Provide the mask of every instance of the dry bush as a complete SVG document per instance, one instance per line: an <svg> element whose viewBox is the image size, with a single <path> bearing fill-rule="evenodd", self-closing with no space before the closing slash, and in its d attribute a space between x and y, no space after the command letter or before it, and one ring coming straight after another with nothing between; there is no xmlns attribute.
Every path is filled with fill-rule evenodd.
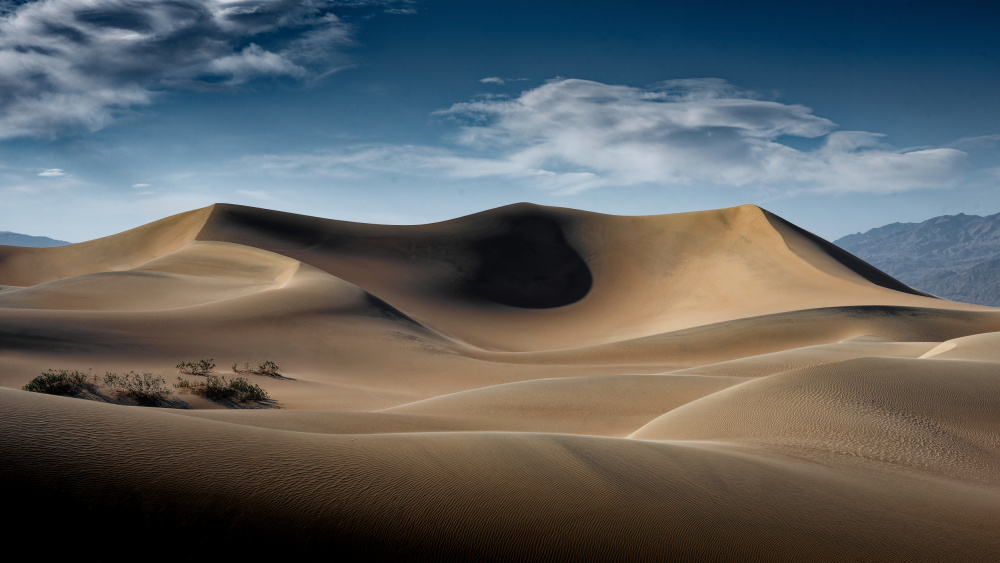
<svg viewBox="0 0 1000 563"><path fill-rule="evenodd" d="M233 401L241 403L259 402L267 400L269 397L266 391L258 385L251 383L243 377L237 377L227 382L224 377L210 376L204 380L194 382L179 377L175 387L189 390L193 393L212 400L221 401Z"/></svg>
<svg viewBox="0 0 1000 563"><path fill-rule="evenodd" d="M192 375L210 375L214 370L216 366L213 359L203 359L195 363L181 362L175 367L182 373Z"/></svg>
<svg viewBox="0 0 1000 563"><path fill-rule="evenodd" d="M279 370L279 366L273 361L268 360L253 366L248 362L241 366L234 362L232 368L234 373L242 375L255 375L273 377L281 377Z"/></svg>
<svg viewBox="0 0 1000 563"><path fill-rule="evenodd" d="M140 374L131 371L123 374L107 372L103 379L104 384L111 389L117 398L126 398L134 400L141 404L157 404L164 400L165 396L172 392L166 385L165 381L161 376L147 372Z"/></svg>
<svg viewBox="0 0 1000 563"><path fill-rule="evenodd" d="M77 395L85 390L95 392L95 383L91 381L88 373L74 370L54 370L50 369L33 379L21 389L27 391L54 395L69 396Z"/></svg>

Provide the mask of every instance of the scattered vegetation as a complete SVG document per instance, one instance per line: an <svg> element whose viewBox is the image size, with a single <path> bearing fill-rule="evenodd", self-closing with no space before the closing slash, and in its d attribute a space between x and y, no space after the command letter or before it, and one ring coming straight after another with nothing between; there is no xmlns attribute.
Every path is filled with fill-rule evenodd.
<svg viewBox="0 0 1000 563"><path fill-rule="evenodd" d="M215 401L233 401L241 403L259 402L266 401L269 397L266 391L258 385L251 383L243 377L237 377L227 382L224 377L210 376L203 380L194 382L179 377L175 387L189 390L193 393Z"/></svg>
<svg viewBox="0 0 1000 563"><path fill-rule="evenodd" d="M245 363L241 368L238 364L234 363L232 368L234 373L242 375L255 375L273 377L282 377L279 371L279 366L273 361L268 360L253 366L249 363Z"/></svg>
<svg viewBox="0 0 1000 563"><path fill-rule="evenodd" d="M191 375L210 375L214 370L216 366L213 359L203 359L195 363L180 362L176 367L181 373Z"/></svg>
<svg viewBox="0 0 1000 563"><path fill-rule="evenodd" d="M58 370L49 369L33 379L21 389L27 391L54 395L71 396L78 395L85 391L93 392L96 386L89 374L80 371Z"/></svg>
<svg viewBox="0 0 1000 563"><path fill-rule="evenodd" d="M133 400L140 404L153 405L161 403L172 391L161 376L147 372L140 374L131 371L123 374L113 373L106 373L103 380L104 384L111 389L112 393L118 398L125 398Z"/></svg>
<svg viewBox="0 0 1000 563"><path fill-rule="evenodd" d="M88 372L50 369L36 377L23 387L25 391L67 396L73 396L106 402L155 406L187 407L182 400L177 399L171 400L166 397L173 392L161 375L148 372L137 373L133 371L122 373L107 372L102 379ZM269 395L264 389L243 377L235 377L230 380L212 374L216 367L213 359L203 359L195 363L181 361L176 368L183 374L206 377L192 380L179 377L175 387L215 401L246 404L269 401ZM241 367L235 363L232 370L239 375L255 375L281 378L279 367L275 362L267 360L254 366L248 363Z"/></svg>

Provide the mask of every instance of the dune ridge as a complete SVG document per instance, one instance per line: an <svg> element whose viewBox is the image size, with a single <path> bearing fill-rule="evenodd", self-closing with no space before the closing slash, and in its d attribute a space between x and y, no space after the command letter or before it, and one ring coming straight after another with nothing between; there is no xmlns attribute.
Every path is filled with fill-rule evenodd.
<svg viewBox="0 0 1000 563"><path fill-rule="evenodd" d="M780 560L992 561L1000 557L1000 365L1000 310L936 298L913 289L840 249L757 206L631 218L520 203L426 226L367 225L218 203L94 241L54 248L0 247L0 450L0 476L11 512L22 514L14 536L38 542L50 512L70 513L79 524L64 552L95 548L89 538L108 529L130 530L129 549L151 528L188 539L184 558L335 553L371 559ZM177 362L213 358L228 379L232 363L278 362L281 377L244 375L270 393L272 401L248 409L175 390L177 410L123 406L19 390L42 370L151 371L173 380Z"/></svg>

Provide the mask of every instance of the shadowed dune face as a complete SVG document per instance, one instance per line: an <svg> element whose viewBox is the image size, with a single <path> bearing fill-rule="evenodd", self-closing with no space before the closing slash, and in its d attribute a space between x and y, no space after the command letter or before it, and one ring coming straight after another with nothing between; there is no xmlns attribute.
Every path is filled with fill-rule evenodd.
<svg viewBox="0 0 1000 563"><path fill-rule="evenodd" d="M244 240L236 229L246 230L251 243L277 251L343 254L348 260L352 257L392 260L443 267L448 273L434 281L429 289L450 299L461 298L472 303L484 302L520 308L541 309L565 306L583 299L591 289L593 278L586 262L567 240L561 222L551 215L530 209L517 209L478 221L459 220L450 225L418 227L382 227L310 219L304 222L300 216L273 213L263 214L256 210L231 206L220 207L214 214L210 229L201 236L235 241Z"/></svg>
<svg viewBox="0 0 1000 563"><path fill-rule="evenodd" d="M809 254L808 246L813 246L821 252L871 283L895 291L917 295L934 297L910 287L835 245L769 212L764 211L767 220L778 232L786 233L785 238L791 250L798 253Z"/></svg>
<svg viewBox="0 0 1000 563"><path fill-rule="evenodd" d="M351 223L223 204L193 211L103 239L52 249L0 247L0 473L11 537L48 546L54 513L71 519L60 536L67 555L106 550L109 529L117 547L149 552L149 529L174 537L191 558L330 557L394 560L686 560L1000 561L1000 311L924 296L794 225L753 206L661 216L622 217L520 204L430 225L386 226ZM137 408L19 390L42 370L151 371L173 380L178 362L214 358L219 376L236 377L234 364L277 361L281 377L241 374L270 393L274 403L237 406L174 389L170 404L187 410Z"/></svg>
<svg viewBox="0 0 1000 563"><path fill-rule="evenodd" d="M460 289L475 297L514 307L538 309L566 306L583 299L591 289L593 278L585 261L568 243L562 230L557 222L542 214L526 214L501 220L496 233L472 242L470 246L477 263L473 266L470 279Z"/></svg>

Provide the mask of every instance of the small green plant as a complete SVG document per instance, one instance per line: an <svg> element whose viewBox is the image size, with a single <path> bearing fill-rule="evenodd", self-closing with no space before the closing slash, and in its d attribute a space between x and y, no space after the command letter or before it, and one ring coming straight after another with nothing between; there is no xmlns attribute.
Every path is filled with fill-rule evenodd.
<svg viewBox="0 0 1000 563"><path fill-rule="evenodd" d="M70 396L79 394L84 390L94 391L94 384L88 380L89 374L80 371L60 370L49 369L33 379L21 389L26 391L56 395Z"/></svg>
<svg viewBox="0 0 1000 563"><path fill-rule="evenodd" d="M242 375L256 375L272 377L281 377L279 370L279 366L273 361L268 360L254 366L247 362L241 367L235 362L232 367L234 373Z"/></svg>
<svg viewBox="0 0 1000 563"><path fill-rule="evenodd" d="M122 374L107 372L102 382L119 398L129 398L141 404L156 404L162 401L171 391L161 376L147 372L139 374L132 371Z"/></svg>
<svg viewBox="0 0 1000 563"><path fill-rule="evenodd" d="M212 359L203 359L195 363L181 362L175 367L182 373L192 375L210 375L215 369L216 365Z"/></svg>

